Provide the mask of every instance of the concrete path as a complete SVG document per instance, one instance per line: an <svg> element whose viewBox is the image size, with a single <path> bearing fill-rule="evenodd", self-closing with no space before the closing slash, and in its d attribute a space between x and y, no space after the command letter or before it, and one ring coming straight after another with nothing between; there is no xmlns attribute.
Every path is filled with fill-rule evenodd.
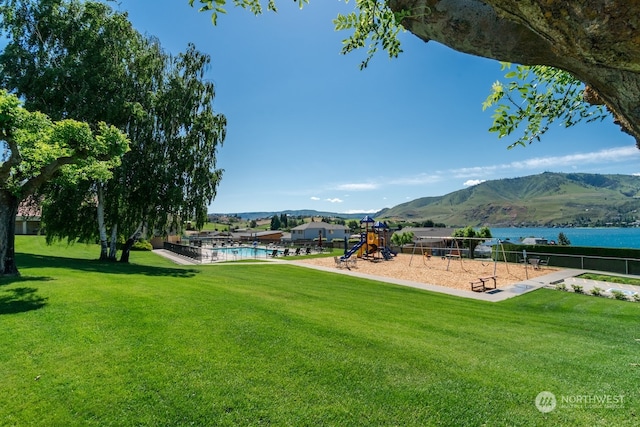
<svg viewBox="0 0 640 427"><path fill-rule="evenodd" d="M485 292L477 292L455 289L442 286L386 277L370 275L351 270L333 268L313 265L280 259L267 259L268 262L284 263L312 269L378 281L461 297L491 302L498 302L545 287L551 287L563 282L569 290L572 291L572 284L583 286L583 292L589 295L595 286L605 291L612 289L621 290L629 295L635 293L640 294L640 286L623 285L605 282L580 279L576 277L583 273L591 271L572 269L567 269L551 272L549 274L509 285ZM202 264L190 258L178 255L167 250L160 249L153 252L181 265L200 265ZM266 264L264 260L255 264ZM215 265L215 263L208 263L205 265ZM233 263L223 263L228 266Z"/></svg>
<svg viewBox="0 0 640 427"><path fill-rule="evenodd" d="M154 253L158 255L168 259L177 264L182 265L200 265L200 263L193 259L188 257L177 254L168 250L162 249L157 249L152 251Z"/></svg>

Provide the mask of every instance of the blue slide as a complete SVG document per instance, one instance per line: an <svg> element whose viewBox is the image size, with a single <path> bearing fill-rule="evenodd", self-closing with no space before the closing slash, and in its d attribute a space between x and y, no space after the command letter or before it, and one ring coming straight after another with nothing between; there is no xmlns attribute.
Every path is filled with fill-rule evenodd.
<svg viewBox="0 0 640 427"><path fill-rule="evenodd" d="M388 247L384 247L381 251L385 260L390 260L392 257L397 255L397 252L396 252L392 250Z"/></svg>
<svg viewBox="0 0 640 427"><path fill-rule="evenodd" d="M365 242L365 240L362 240L355 245L341 257L342 260L347 259L362 247Z"/></svg>

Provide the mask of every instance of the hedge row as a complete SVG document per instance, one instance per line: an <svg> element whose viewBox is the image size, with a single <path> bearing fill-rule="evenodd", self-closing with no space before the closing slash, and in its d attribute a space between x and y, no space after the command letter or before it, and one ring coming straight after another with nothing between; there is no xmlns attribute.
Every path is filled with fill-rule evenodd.
<svg viewBox="0 0 640 427"><path fill-rule="evenodd" d="M527 251L527 257L538 257L544 260L548 259L548 265L556 267L581 269L612 272L623 274L640 274L640 249L587 247L575 246L543 245L526 245L505 244L493 246L492 257L501 261L506 257L508 262L520 262L523 257L523 250Z"/></svg>

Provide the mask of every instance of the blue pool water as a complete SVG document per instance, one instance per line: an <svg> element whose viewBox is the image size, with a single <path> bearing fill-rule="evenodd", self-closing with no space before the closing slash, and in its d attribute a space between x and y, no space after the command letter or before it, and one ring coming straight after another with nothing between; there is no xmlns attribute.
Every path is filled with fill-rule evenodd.
<svg viewBox="0 0 640 427"><path fill-rule="evenodd" d="M239 246L235 247L224 247L211 249L211 253L217 253L217 258L220 260L229 260L252 259L265 259L271 257L274 249L269 249L261 247ZM277 249L277 256L282 256L283 252L283 249Z"/></svg>

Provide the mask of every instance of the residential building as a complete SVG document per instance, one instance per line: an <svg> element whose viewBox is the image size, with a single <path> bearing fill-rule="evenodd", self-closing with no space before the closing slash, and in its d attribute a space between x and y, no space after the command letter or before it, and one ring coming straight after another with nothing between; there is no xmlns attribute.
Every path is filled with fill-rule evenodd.
<svg viewBox="0 0 640 427"><path fill-rule="evenodd" d="M323 222L309 222L291 229L291 242L302 241L312 241L315 239L320 239L331 242L335 239L349 239L350 231L348 227L341 225L330 224Z"/></svg>
<svg viewBox="0 0 640 427"><path fill-rule="evenodd" d="M18 208L15 223L15 235L35 235L39 233L41 225L41 214L39 206L32 206L26 203L21 203Z"/></svg>

